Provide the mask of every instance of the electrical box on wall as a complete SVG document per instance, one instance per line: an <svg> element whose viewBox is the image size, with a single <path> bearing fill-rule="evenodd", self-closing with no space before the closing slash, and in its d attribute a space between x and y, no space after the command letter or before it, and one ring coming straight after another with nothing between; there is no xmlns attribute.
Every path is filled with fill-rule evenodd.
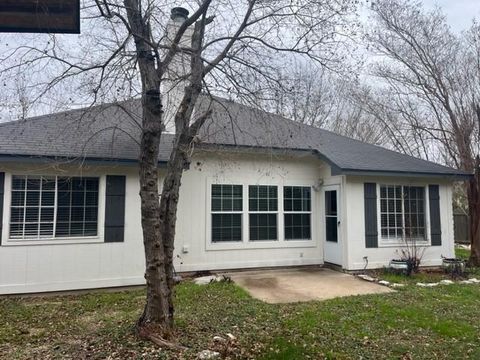
<svg viewBox="0 0 480 360"><path fill-rule="evenodd" d="M188 253L189 251L189 246L187 245L183 245L182 249L182 253Z"/></svg>

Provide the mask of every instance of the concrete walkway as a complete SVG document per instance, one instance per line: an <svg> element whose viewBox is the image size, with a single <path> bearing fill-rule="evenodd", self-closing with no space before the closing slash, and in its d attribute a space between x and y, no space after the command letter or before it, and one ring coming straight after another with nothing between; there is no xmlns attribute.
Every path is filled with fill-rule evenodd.
<svg viewBox="0 0 480 360"><path fill-rule="evenodd" d="M280 303L299 302L315 300L323 300L345 296L387 293L394 291L386 287L365 281L348 274L323 268L295 268L291 269L246 271L226 273L234 282L245 289L254 297L268 303Z"/></svg>

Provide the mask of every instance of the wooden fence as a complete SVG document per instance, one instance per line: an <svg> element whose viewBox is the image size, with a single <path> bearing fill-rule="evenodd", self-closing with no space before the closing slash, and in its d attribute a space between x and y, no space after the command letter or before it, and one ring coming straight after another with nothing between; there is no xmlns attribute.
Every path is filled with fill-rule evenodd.
<svg viewBox="0 0 480 360"><path fill-rule="evenodd" d="M454 237L455 243L467 244L471 243L469 241L469 236L468 215L462 214L454 214Z"/></svg>

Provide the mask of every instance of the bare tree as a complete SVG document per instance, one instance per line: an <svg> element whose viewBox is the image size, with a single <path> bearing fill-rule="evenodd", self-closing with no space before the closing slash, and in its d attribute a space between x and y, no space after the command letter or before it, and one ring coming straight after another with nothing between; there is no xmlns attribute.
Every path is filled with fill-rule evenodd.
<svg viewBox="0 0 480 360"><path fill-rule="evenodd" d="M49 71L38 74L38 88L35 99L44 99L66 84L68 79L77 78L75 90L82 90L83 100L95 101L140 95L142 104L141 137L139 164L142 228L145 251L147 295L145 308L137 324L139 334L160 344L172 345L174 308L173 299L174 280L173 273L173 257L176 217L183 171L189 167L191 145L200 129L210 114L210 110L197 111L196 106L199 97L213 89L234 92L239 96L255 97L255 80L280 81L275 76L274 67L266 65L284 54L294 54L322 65L332 62L338 45L337 35L345 30L349 23L342 18L351 11L355 1L345 0L262 1L194 0L186 2L192 11L190 16L183 8L176 8L172 13L172 21L168 22L170 6L168 1L140 0L108 1L86 2L83 10L85 21L89 21L89 31L69 47L63 38L52 36L45 41L16 46L1 58L3 77L19 69L32 71L53 64ZM160 202L157 171L160 139L169 121L174 121L175 133L174 142L163 183ZM177 101L176 108L167 107L166 99L171 94ZM172 65L183 69L172 79Z"/></svg>
<svg viewBox="0 0 480 360"><path fill-rule="evenodd" d="M357 79L358 75L351 65L346 69L329 69L312 62L293 62L285 69L278 70L281 83L277 87L265 89L262 97L258 98L256 106L270 111L300 123L326 129L342 135L366 142L398 149L397 143L392 143L391 128L394 123L383 121L383 117L378 115L378 111L372 109L373 103L364 98L371 98L371 89L361 86ZM344 64L351 62L355 63L350 57Z"/></svg>
<svg viewBox="0 0 480 360"><path fill-rule="evenodd" d="M379 99L381 104L400 119L404 127L402 134L407 133L428 153L433 143L438 147L444 162L475 175L466 184L470 220L471 264L480 265L480 114L480 26L474 22L470 30L458 36L451 32L442 13L437 9L428 13L423 10L420 2L407 0L379 0L374 7L375 27L368 32L367 39L382 60L378 61L372 73L381 80L384 91L388 92L388 98Z"/></svg>

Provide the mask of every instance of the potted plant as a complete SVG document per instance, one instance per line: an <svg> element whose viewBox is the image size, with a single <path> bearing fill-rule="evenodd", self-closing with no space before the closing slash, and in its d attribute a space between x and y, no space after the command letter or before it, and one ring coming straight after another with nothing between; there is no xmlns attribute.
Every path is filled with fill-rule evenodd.
<svg viewBox="0 0 480 360"><path fill-rule="evenodd" d="M390 268L396 271L401 272L408 276L409 276L413 273L419 272L418 271L426 248L418 246L417 240L418 239L410 236L405 236L405 229L404 227L402 239L405 245L401 250L399 259L394 259L390 261Z"/></svg>
<svg viewBox="0 0 480 360"><path fill-rule="evenodd" d="M442 256L442 266L445 272L449 274L453 277L460 277L464 276L466 267L466 263L463 259L455 258L446 258Z"/></svg>

